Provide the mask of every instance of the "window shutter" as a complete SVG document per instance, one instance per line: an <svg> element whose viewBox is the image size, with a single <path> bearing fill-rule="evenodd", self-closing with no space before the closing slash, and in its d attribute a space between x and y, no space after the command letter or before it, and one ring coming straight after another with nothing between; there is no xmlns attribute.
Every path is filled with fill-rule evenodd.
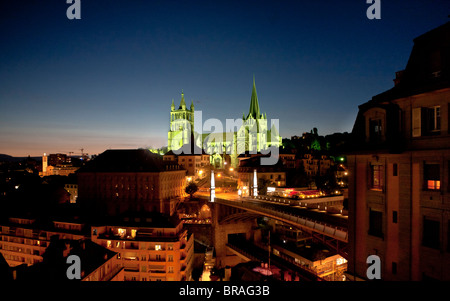
<svg viewBox="0 0 450 301"><path fill-rule="evenodd" d="M413 108L412 111L412 136L415 137L420 137L421 135L421 109L420 107L418 108Z"/></svg>

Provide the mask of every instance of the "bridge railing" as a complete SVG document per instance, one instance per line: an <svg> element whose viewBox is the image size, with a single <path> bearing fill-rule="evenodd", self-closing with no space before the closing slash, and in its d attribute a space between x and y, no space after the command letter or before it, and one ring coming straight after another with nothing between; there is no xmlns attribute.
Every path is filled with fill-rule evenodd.
<svg viewBox="0 0 450 301"><path fill-rule="evenodd" d="M256 212L264 213L270 216L274 216L293 223L310 229L313 231L319 232L325 235L344 242L348 242L348 232L346 228L341 227L322 222L306 217L301 216L291 213L286 213L286 210L277 209L276 207L272 206L268 206L264 204L256 204L248 202L244 200L240 201L231 201L223 199L216 199L216 202L234 207L246 208Z"/></svg>

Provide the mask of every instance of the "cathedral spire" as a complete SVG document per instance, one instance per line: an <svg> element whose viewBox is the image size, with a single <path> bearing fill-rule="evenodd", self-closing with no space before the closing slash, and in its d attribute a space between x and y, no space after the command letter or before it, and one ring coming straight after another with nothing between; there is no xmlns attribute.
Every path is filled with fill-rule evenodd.
<svg viewBox="0 0 450 301"><path fill-rule="evenodd" d="M178 108L182 109L186 109L186 104L185 102L183 90L182 90L181 94L181 98L180 107Z"/></svg>
<svg viewBox="0 0 450 301"><path fill-rule="evenodd" d="M175 110L174 99L172 99L171 110L172 111L174 111Z"/></svg>
<svg viewBox="0 0 450 301"><path fill-rule="evenodd" d="M253 75L253 85L251 99L249 114L247 117L247 118L251 116L255 119L259 119L260 117L260 110L257 95L255 82L255 78Z"/></svg>

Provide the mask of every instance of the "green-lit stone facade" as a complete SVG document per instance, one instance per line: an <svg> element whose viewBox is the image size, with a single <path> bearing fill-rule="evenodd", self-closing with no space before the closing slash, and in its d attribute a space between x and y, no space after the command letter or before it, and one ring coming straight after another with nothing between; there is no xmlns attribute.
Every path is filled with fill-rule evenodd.
<svg viewBox="0 0 450 301"><path fill-rule="evenodd" d="M261 152L271 146L278 146L281 142L281 138L278 134L278 130L273 126L268 130L268 125L267 114L261 114L256 89L255 81L253 78L253 85L249 112L247 116L243 115L242 119L242 123L237 131L218 133L206 133L200 134L194 130L194 106L192 101L190 108L187 109L183 92L181 95L181 100L178 109L176 109L173 99L170 114L170 126L168 134L168 150L176 151L193 140L198 147L210 155L210 161L213 166L220 168L224 168L224 153L228 156L232 167L238 167L238 155L248 152L253 153Z"/></svg>

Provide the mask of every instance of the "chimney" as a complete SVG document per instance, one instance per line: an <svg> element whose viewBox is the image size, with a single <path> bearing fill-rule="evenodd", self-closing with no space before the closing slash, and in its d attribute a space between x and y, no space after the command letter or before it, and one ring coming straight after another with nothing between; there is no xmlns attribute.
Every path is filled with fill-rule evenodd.
<svg viewBox="0 0 450 301"><path fill-rule="evenodd" d="M394 80L394 85L396 86L401 82L404 72L404 70L402 70L397 72L396 73L396 78Z"/></svg>

